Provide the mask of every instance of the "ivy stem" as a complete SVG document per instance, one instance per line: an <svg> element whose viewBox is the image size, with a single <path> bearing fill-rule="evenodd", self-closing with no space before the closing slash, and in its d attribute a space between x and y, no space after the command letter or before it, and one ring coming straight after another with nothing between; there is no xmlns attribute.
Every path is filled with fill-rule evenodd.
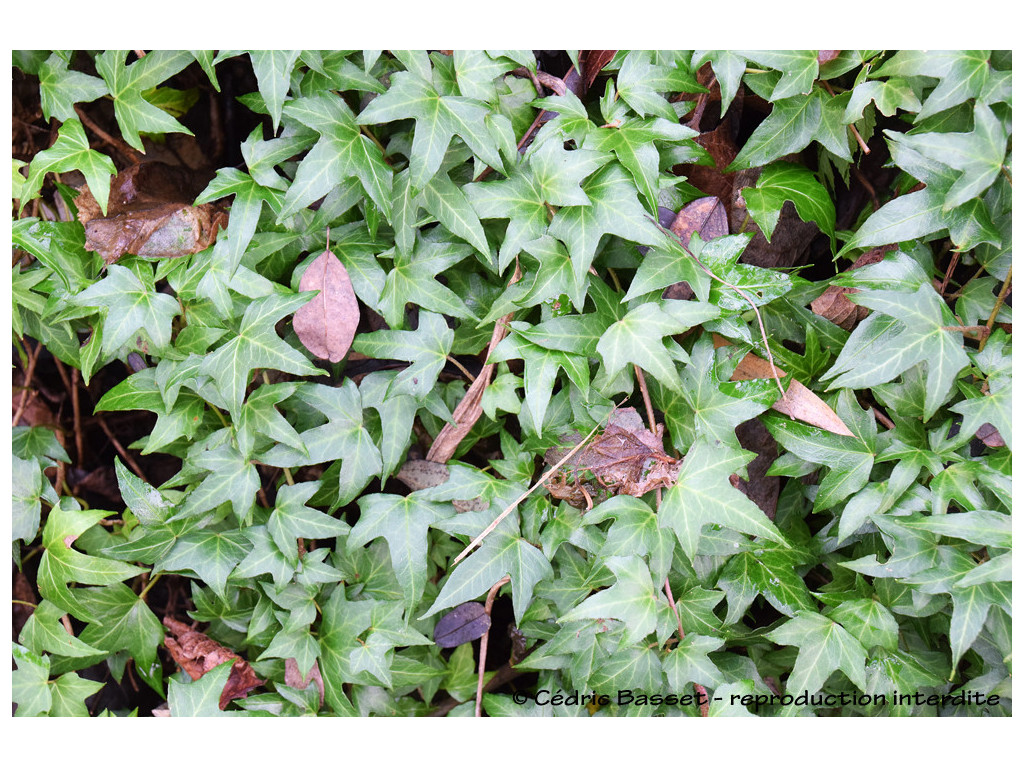
<svg viewBox="0 0 1024 768"><path fill-rule="evenodd" d="M83 124L88 128L105 143L113 147L132 159L133 162L138 163L145 159L143 155L122 140L115 137L105 131L89 118L80 106L75 106L75 111Z"/></svg>
<svg viewBox="0 0 1024 768"><path fill-rule="evenodd" d="M31 602L17 599L12 599L11 602L15 605L21 605L36 608L37 606L36 604Z"/></svg>
<svg viewBox="0 0 1024 768"><path fill-rule="evenodd" d="M475 717L482 717L482 700L489 633L489 630L481 636L479 655L478 676L475 710ZM493 585L489 591L484 605L485 614L490 617L494 601L499 590L502 586L510 582L510 578L505 576Z"/></svg>
<svg viewBox="0 0 1024 768"><path fill-rule="evenodd" d="M84 435L81 422L81 414L79 390L79 386L81 375L79 369L73 368L71 372L71 378L72 386L71 390L74 431L75 435L76 455L79 466L83 466L85 450L84 445Z"/></svg>
<svg viewBox="0 0 1024 768"><path fill-rule="evenodd" d="M471 384L475 382L475 378L454 356L450 355L446 355L446 359L450 362L464 374Z"/></svg>
<svg viewBox="0 0 1024 768"><path fill-rule="evenodd" d="M360 131L372 141L381 151L383 156L387 158L387 152L384 146L370 130L367 126L360 126Z"/></svg>
<svg viewBox="0 0 1024 768"><path fill-rule="evenodd" d="M139 595L139 599L142 601L153 586L161 577L163 573L158 573L150 579Z"/></svg>
<svg viewBox="0 0 1024 768"><path fill-rule="evenodd" d="M668 577L666 575L664 586L667 599L672 610L677 620L678 635L681 643L685 637L680 614L676 605ZM709 700L706 688L701 684L694 682L693 687L697 695L701 717L709 717Z"/></svg>
<svg viewBox="0 0 1024 768"><path fill-rule="evenodd" d="M1000 290L994 307L985 325L989 332L981 340L979 344L979 351L983 350L986 343L990 335L997 316L1009 291L1012 277L1012 264L1008 269L1007 275Z"/></svg>

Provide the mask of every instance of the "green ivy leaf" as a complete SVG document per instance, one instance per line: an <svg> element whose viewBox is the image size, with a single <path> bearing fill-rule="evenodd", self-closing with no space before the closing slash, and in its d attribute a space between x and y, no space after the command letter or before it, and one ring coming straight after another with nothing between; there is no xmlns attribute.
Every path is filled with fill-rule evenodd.
<svg viewBox="0 0 1024 768"><path fill-rule="evenodd" d="M14 716L23 717L31 717L48 713L52 706L52 695L49 683L50 660L48 656L41 656L13 642L13 657L17 667L11 674L11 690L13 703L17 705Z"/></svg>
<svg viewBox="0 0 1024 768"><path fill-rule="evenodd" d="M946 399L954 378L969 362L963 347L963 337L957 330L946 330L958 323L940 297L930 285L922 285L914 294L883 290L865 291L851 295L851 301L877 311L855 330L833 366L822 378L833 380L828 388L871 386L889 381L919 362L928 361L927 387L924 414L927 420Z"/></svg>
<svg viewBox="0 0 1024 768"><path fill-rule="evenodd" d="M414 188L423 189L438 170L453 136L461 138L479 158L492 167L502 171L503 166L495 141L486 129L485 120L488 110L482 103L464 97L441 95L425 77L429 72L429 64L425 73L397 72L392 77L391 86L387 92L375 98L359 115L358 124L369 125L410 118L416 121L410 156L411 182Z"/></svg>
<svg viewBox="0 0 1024 768"><path fill-rule="evenodd" d="M407 361L412 364L397 376L389 389L389 394L407 394L421 400L433 389L454 340L454 334L447 326L442 316L433 312L424 311L419 313L419 327L414 331L399 331L383 330L357 336L352 347L354 351L379 359L394 359Z"/></svg>
<svg viewBox="0 0 1024 768"><path fill-rule="evenodd" d="M45 652L52 654L73 658L87 657L102 653L102 651L70 633L61 623L61 618L66 612L50 601L44 599L35 608L22 630L19 639L31 652L41 654Z"/></svg>
<svg viewBox="0 0 1024 768"><path fill-rule="evenodd" d="M796 164L779 162L765 168L753 188L743 188L742 192L749 212L769 242L778 220L782 207L787 200L792 201L800 218L808 222L814 221L835 245L835 207L827 191L810 170Z"/></svg>
<svg viewBox="0 0 1024 768"><path fill-rule="evenodd" d="M234 662L229 660L210 670L197 680L184 683L173 679L169 681L167 700L172 717L225 717L230 715L219 708L220 697L226 684Z"/></svg>
<svg viewBox="0 0 1024 768"><path fill-rule="evenodd" d="M50 148L37 153L29 166L29 173L20 190L20 210L38 194L46 173L79 170L83 173L94 197L105 215L107 208L111 179L118 171L109 157L90 148L82 126L78 119L67 118L60 129L57 140Z"/></svg>
<svg viewBox="0 0 1024 768"><path fill-rule="evenodd" d="M374 494L358 499L361 515L349 536L347 545L350 550L381 536L387 540L391 556L392 564L402 586L408 608L412 609L422 597L427 575L427 534L428 528L454 514L454 508L445 503L425 501L414 493L404 497L387 494Z"/></svg>
<svg viewBox="0 0 1024 768"><path fill-rule="evenodd" d="M499 252L499 269L503 270L527 244L541 237L546 231L550 215L549 206L569 206L588 205L590 200L579 184L606 161L606 156L588 149L564 150L561 142L548 140L530 152L506 180L467 184L464 190L480 218L510 219Z"/></svg>
<svg viewBox="0 0 1024 768"><path fill-rule="evenodd" d="M97 585L108 585L117 583L147 571L147 569L100 557L86 555L71 548L71 544L83 533L111 513L101 510L84 511L73 508L69 500L64 499L50 510L43 532L43 545L45 549L39 564L38 585L40 595L65 611L83 620L93 622L96 618L77 596L76 591L69 588L69 583Z"/></svg>
<svg viewBox="0 0 1024 768"><path fill-rule="evenodd" d="M461 298L436 279L437 275L459 263L469 255L470 251L464 244L449 242L434 242L419 236L413 251L407 255L400 252L395 254L395 266L387 275L379 301L380 310L390 328L401 331L405 326L405 307L410 302L424 309L469 320L477 319Z"/></svg>
<svg viewBox="0 0 1024 768"><path fill-rule="evenodd" d="M321 371L275 333L274 327L278 320L297 309L309 300L305 296L296 294L288 295L272 294L251 302L245 310L237 335L213 352L205 357L199 371L210 376L225 399L232 414L239 413L251 372L257 368L268 368L298 375L323 375Z"/></svg>
<svg viewBox="0 0 1024 768"><path fill-rule="evenodd" d="M272 50L250 51L249 55L260 93L272 119L274 132L277 132L281 119L283 104L289 89L291 72L299 56L300 51Z"/></svg>
<svg viewBox="0 0 1024 768"><path fill-rule="evenodd" d="M607 589L598 592L573 609L559 617L558 622L563 623L590 618L612 618L623 622L626 627L626 642L637 643L655 630L658 622L659 609L669 607L658 599L648 566L639 556L613 556L605 559L605 564L616 576L616 583Z"/></svg>
<svg viewBox="0 0 1024 768"><path fill-rule="evenodd" d="M698 440L686 455L676 483L666 492L659 516L659 524L674 531L685 554L692 559L697 552L702 529L705 525L714 524L774 541L787 546L785 539L757 506L729 483L729 475L739 471L746 464L748 453L725 446L713 446L704 440Z"/></svg>
<svg viewBox="0 0 1024 768"><path fill-rule="evenodd" d="M128 51L109 50L99 55L95 62L97 72L103 79L114 101L114 112L123 137L130 146L141 152L145 151L139 132L160 133L192 133L166 112L150 103L142 96L143 92L155 87L188 66L195 59L188 51L152 51L130 65L125 64Z"/></svg>
<svg viewBox="0 0 1024 768"><path fill-rule="evenodd" d="M156 347L155 351L161 351L171 343L171 321L180 314L181 308L174 298L155 290L150 266L142 263L138 272L112 263L108 268L108 276L97 282L75 297L75 303L81 306L101 307L106 310L103 326L102 350L104 355L113 355L138 332L143 331Z"/></svg>
<svg viewBox="0 0 1024 768"><path fill-rule="evenodd" d="M638 202L635 188L619 164L609 164L585 181L582 188L591 204L566 206L556 213L548 228L548 233L564 242L571 256L576 284L581 286L595 257L598 244L604 234L614 234L636 243L656 246L655 228L646 220L644 209Z"/></svg>
<svg viewBox="0 0 1024 768"><path fill-rule="evenodd" d="M512 527L515 523L511 516L485 538L479 549L459 564L444 583L437 597L422 618L428 617L440 611L482 596L500 579L508 575L511 579L512 597L515 619L518 625L532 599L535 584L554 575L550 563L535 546L514 533Z"/></svg>
<svg viewBox="0 0 1024 768"><path fill-rule="evenodd" d="M39 80L41 106L44 118L48 121L53 118L65 124L69 121L77 122L77 114L74 109L74 104L90 102L107 94L106 84L99 78L74 70L69 70L69 60L60 53L54 52L40 65L38 74ZM101 203L101 207L105 212L105 203ZM94 189L91 183L89 188Z"/></svg>
<svg viewBox="0 0 1024 768"><path fill-rule="evenodd" d="M115 584L105 587L82 590L82 600L98 619L83 630L79 639L110 654L125 650L129 652L140 670L148 680L150 670L157 664L157 650L164 638L163 626L145 602L124 584Z"/></svg>
<svg viewBox="0 0 1024 768"><path fill-rule="evenodd" d="M301 97L290 101L284 108L285 114L320 134L320 138L300 163L295 173L295 177L285 196L282 208L278 213L278 221L283 220L327 194L350 178L357 178L368 196L390 222L392 171L385 161L381 149L366 136L362 135L353 115L340 96Z"/></svg>
<svg viewBox="0 0 1024 768"><path fill-rule="evenodd" d="M228 577L238 564L249 552L249 540L242 531L215 531L207 529L188 533L179 538L171 550L154 564L154 571L181 571L193 573L211 587L218 596L224 598L226 594L225 589Z"/></svg>
<svg viewBox="0 0 1024 768"><path fill-rule="evenodd" d="M787 682L787 691L795 696L804 692L812 694L820 690L828 677L835 670L842 670L849 679L863 691L866 684L865 671L866 650L859 641L838 623L811 611L804 610L778 628L768 633L766 637L776 643L799 647L799 652L791 674ZM794 714L795 704L784 708L783 713Z"/></svg>
<svg viewBox="0 0 1024 768"><path fill-rule="evenodd" d="M762 595L777 610L784 615L793 617L799 610L816 610L809 589L795 570L805 560L797 551L769 544L751 551L738 552L730 558L721 572L716 586L725 592L728 600L728 612L725 618L725 624L733 624L740 621L757 595Z"/></svg>

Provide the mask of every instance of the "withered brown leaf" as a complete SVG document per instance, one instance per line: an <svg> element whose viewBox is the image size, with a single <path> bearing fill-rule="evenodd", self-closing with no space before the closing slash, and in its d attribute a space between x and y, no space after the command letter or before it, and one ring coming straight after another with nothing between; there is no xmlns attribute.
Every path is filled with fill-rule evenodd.
<svg viewBox="0 0 1024 768"><path fill-rule="evenodd" d="M869 309L855 304L847 298L847 294L856 293L857 289L853 288L830 285L822 294L811 302L810 307L812 311L848 331L852 329L869 314ZM872 249L861 255L847 271L860 268L881 261L886 251L893 249L892 244Z"/></svg>
<svg viewBox="0 0 1024 768"><path fill-rule="evenodd" d="M299 287L301 291L319 291L318 295L297 310L293 319L293 326L301 342L315 356L327 359L334 363L340 362L350 349L360 318L359 305L346 269L340 260L330 250L326 250L307 267L301 278Z"/></svg>
<svg viewBox="0 0 1024 768"><path fill-rule="evenodd" d="M215 241L218 230L227 226L228 214L216 204L193 206L192 202L205 185L205 177L188 170L158 162L150 162L132 166L120 172L112 182L107 215L103 218L88 186L84 185L76 203L79 210L79 220L85 225L87 250L99 253L106 263L112 263L125 254L133 254L145 257L173 258L202 251Z"/></svg>
<svg viewBox="0 0 1024 768"><path fill-rule="evenodd" d="M193 629L169 616L164 616L163 623L173 635L165 638L165 645L174 660L193 680L197 680L207 672L228 661L234 661L229 677L221 694L219 704L220 709L224 710L232 699L246 697L249 691L263 684L263 680L259 679L247 661L204 634Z"/></svg>
<svg viewBox="0 0 1024 768"><path fill-rule="evenodd" d="M658 423L656 433L649 432L635 408L623 408L614 410L604 431L589 444L565 462L561 473L553 478L545 485L554 498L561 499L578 508L586 508L613 495L622 494L640 497L650 491L671 486L676 482L681 462L665 454L663 444L664 426ZM579 439L578 435L567 435L572 444L549 449L545 455L545 462L554 466L565 457Z"/></svg>
<svg viewBox="0 0 1024 768"><path fill-rule="evenodd" d="M315 684L319 694L319 706L323 706L325 695L324 683L316 660L304 677L301 673L296 658L287 658L285 662L285 684L290 687L302 690L306 689L311 682Z"/></svg>
<svg viewBox="0 0 1024 768"><path fill-rule="evenodd" d="M687 248L693 234L697 233L704 242L714 238L730 234L727 211L718 197L712 195L695 200L681 208L670 225L670 229ZM684 281L667 287L663 293L663 299L690 300L695 295L691 287Z"/></svg>

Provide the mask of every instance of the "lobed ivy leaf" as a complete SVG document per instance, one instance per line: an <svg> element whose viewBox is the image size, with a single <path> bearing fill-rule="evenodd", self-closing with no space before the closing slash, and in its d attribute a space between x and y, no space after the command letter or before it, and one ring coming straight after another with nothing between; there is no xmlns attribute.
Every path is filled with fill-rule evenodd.
<svg viewBox="0 0 1024 768"><path fill-rule="evenodd" d="M388 494L373 494L359 498L361 516L349 535L347 545L350 550L362 546L380 536L387 540L395 573L402 585L407 607L411 610L422 598L427 572L427 528L453 515L455 509L448 504L424 500L414 493L405 497Z"/></svg>
<svg viewBox="0 0 1024 768"><path fill-rule="evenodd" d="M131 64L126 66L128 51L107 50L95 58L96 72L102 77L114 102L114 113L125 141L137 151L146 152L139 133L180 133L193 134L169 114L146 100L142 93L157 86L189 65L195 58L187 51L173 51L169 50L151 51Z"/></svg>
<svg viewBox="0 0 1024 768"><path fill-rule="evenodd" d="M516 623L520 624L533 596L534 587L540 582L553 576L551 564L535 546L512 531L515 516L511 516L504 522L492 531L477 550L456 567L443 584L439 593L427 612L419 618L426 618L448 608L481 597L497 582L507 575L511 578L512 600Z"/></svg>
<svg viewBox="0 0 1024 768"><path fill-rule="evenodd" d="M828 192L809 169L795 164L781 162L770 165L763 170L754 187L743 188L742 192L749 212L769 242L778 220L782 207L787 200L793 202L798 215L805 221L813 221L830 239L835 247L835 207Z"/></svg>
<svg viewBox="0 0 1024 768"><path fill-rule="evenodd" d="M866 651L863 645L841 625L826 617L808 610L803 610L780 627L765 635L774 642L798 647L799 651L791 674L787 682L787 691L795 696L804 692L812 694L820 690L828 677L834 670L841 670L862 692L866 684L865 669ZM783 708L783 713L794 714L797 705L790 705Z"/></svg>
<svg viewBox="0 0 1024 768"><path fill-rule="evenodd" d="M759 508L729 483L729 476L744 467L748 453L725 446L713 446L702 438L693 444L684 460L676 484L666 492L659 516L659 524L674 531L685 554L692 559L697 552L701 532L705 525L714 524L774 541L787 546L785 539Z"/></svg>
<svg viewBox="0 0 1024 768"><path fill-rule="evenodd" d="M72 548L72 544L81 534L111 513L101 510L78 510L67 498L50 509L43 531L42 543L45 549L39 564L37 582L40 595L63 610L85 621L96 621L95 615L77 594L78 590L70 588L71 583L91 585L112 585L143 573L148 569L101 557L87 555Z"/></svg>
<svg viewBox="0 0 1024 768"><path fill-rule="evenodd" d="M605 566L615 574L616 580L614 585L589 597L581 604L559 617L558 622L563 623L590 618L596 619L610 618L622 621L626 627L625 640L630 643L637 643L656 629L660 607L668 608L658 600L648 566L638 555L625 556L610 556L605 559Z"/></svg>
<svg viewBox="0 0 1024 768"><path fill-rule="evenodd" d="M833 380L828 388L871 386L889 381L917 363L927 361L928 371L924 415L929 419L945 400L955 377L969 362L963 347L963 335L950 327L958 324L941 298L930 285L922 285L915 293L906 293L881 290L863 291L851 296L851 301L877 311L857 327L833 366L822 377Z"/></svg>
<svg viewBox="0 0 1024 768"><path fill-rule="evenodd" d="M426 63L415 73L411 71L394 73L388 92L376 97L359 115L358 124L369 125L411 118L417 123L413 135L410 159L411 183L414 188L422 190L439 169L451 139L456 136L462 139L478 157L492 167L502 171L503 166L495 140L486 129L485 120L488 110L482 103L462 96L441 95L430 81L430 65Z"/></svg>
<svg viewBox="0 0 1024 768"><path fill-rule="evenodd" d="M295 177L286 194L277 220L281 221L329 193L348 179L357 178L366 194L390 222L391 214L392 171L385 161L382 150L360 131L354 116L341 97L333 95L320 95L293 99L284 106L284 114L317 132L321 136L296 169Z"/></svg>
<svg viewBox="0 0 1024 768"><path fill-rule="evenodd" d="M442 316L433 312L425 311L419 313L419 326L415 331L383 330L357 336L352 347L354 351L379 359L393 359L409 361L411 365L400 373L389 388L391 395L407 394L421 400L432 390L452 345L454 334L447 326Z"/></svg>
<svg viewBox="0 0 1024 768"><path fill-rule="evenodd" d="M28 176L24 181L19 192L20 210L37 195L42 185L45 174L51 172L58 173L77 170L82 172L96 201L105 215L107 207L112 176L116 175L117 170L112 160L107 156L90 148L82 125L78 119L68 117L59 130L57 139L51 147L36 154L29 166Z"/></svg>
<svg viewBox="0 0 1024 768"><path fill-rule="evenodd" d="M217 388L228 404L228 408L235 416L239 413L251 373L255 368L268 368L298 375L322 375L321 371L290 345L278 337L274 329L276 323L308 301L307 297L296 294L288 295L272 294L252 301L247 307L241 321L237 335L203 359L199 370L213 379Z"/></svg>

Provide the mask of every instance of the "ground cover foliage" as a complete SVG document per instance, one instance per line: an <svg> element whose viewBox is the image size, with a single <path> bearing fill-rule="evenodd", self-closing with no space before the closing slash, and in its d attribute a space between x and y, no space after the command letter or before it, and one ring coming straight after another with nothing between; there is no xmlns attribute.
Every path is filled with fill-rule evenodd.
<svg viewBox="0 0 1024 768"><path fill-rule="evenodd" d="M446 715L450 716L997 715L1010 714L1011 55L1002 51L35 51L14 53L13 267L14 411L13 451L14 697L18 715Z"/></svg>

